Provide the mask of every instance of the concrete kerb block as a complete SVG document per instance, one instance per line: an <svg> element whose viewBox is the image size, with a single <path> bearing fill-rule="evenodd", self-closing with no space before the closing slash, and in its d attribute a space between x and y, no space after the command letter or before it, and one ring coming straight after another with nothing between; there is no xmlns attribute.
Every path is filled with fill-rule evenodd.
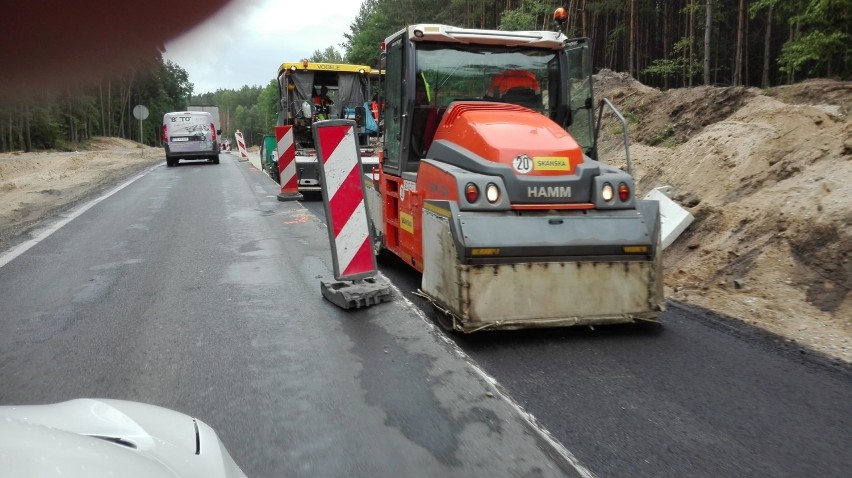
<svg viewBox="0 0 852 478"><path fill-rule="evenodd" d="M391 288L383 281L378 280L374 277L368 277L360 280L348 281L321 281L321 293L326 299L341 308L347 309L367 307L391 300Z"/></svg>
<svg viewBox="0 0 852 478"><path fill-rule="evenodd" d="M644 199L658 201L660 205L661 225L661 236L662 248L665 249L677 239L694 220L694 216L671 199L672 189L670 186L663 186L652 190L646 195Z"/></svg>

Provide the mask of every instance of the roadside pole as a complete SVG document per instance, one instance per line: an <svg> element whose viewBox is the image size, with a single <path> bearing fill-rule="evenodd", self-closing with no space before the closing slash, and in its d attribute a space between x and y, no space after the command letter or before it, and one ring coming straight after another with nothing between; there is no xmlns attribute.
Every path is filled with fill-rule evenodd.
<svg viewBox="0 0 852 478"><path fill-rule="evenodd" d="M144 145L143 126L143 122L149 115L149 111L147 107L143 105L136 105L133 109L133 114L135 118L139 120L140 126L140 138L141 156L144 156Z"/></svg>

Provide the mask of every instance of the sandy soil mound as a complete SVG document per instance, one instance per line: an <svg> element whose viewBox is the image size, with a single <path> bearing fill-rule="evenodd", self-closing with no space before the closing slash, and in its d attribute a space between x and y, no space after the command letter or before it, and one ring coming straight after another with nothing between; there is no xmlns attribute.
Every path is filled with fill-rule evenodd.
<svg viewBox="0 0 852 478"><path fill-rule="evenodd" d="M765 92L766 95L771 96L790 104L803 104L835 106L839 108L838 114L848 114L852 109L852 82L841 82L825 79L811 79L797 84L772 88Z"/></svg>
<svg viewBox="0 0 852 478"><path fill-rule="evenodd" d="M852 97L852 83L823 80L770 89L703 87L662 91L650 89L625 75L603 71L597 84L597 93L610 98L630 118L637 119L631 153L641 195L661 185L672 185L677 199L697 220L665 253L666 283L671 298L745 320L835 357L852 362L852 261L852 145L852 124L847 115ZM613 136L604 142L601 157L623 162L624 152Z"/></svg>
<svg viewBox="0 0 852 478"><path fill-rule="evenodd" d="M116 185L119 181L136 173L145 168L164 161L165 157L163 148L141 147L138 143L118 138L98 138L91 140L84 150L67 152L11 153L0 154L0 251L4 250L10 241L51 217L98 192Z"/></svg>
<svg viewBox="0 0 852 478"><path fill-rule="evenodd" d="M134 149L138 151L140 147L139 143L124 138L106 137L94 137L85 148L88 151L100 151L118 149L125 149L130 150Z"/></svg>

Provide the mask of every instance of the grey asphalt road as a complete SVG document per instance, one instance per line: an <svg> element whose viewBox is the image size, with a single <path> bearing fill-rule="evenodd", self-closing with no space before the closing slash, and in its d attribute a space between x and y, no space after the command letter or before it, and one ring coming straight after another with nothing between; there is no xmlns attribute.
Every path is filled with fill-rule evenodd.
<svg viewBox="0 0 852 478"><path fill-rule="evenodd" d="M251 477L296 476L325 477L348 476L581 476L569 453L548 437L476 367L402 299L352 313L338 309L320 296L320 279L333 280L327 234L322 223L296 202L282 203L276 200L277 187L256 170L224 153L221 164L185 163L174 169L160 166L91 208L0 268L0 404L44 404L82 397L127 399L160 405L198 417L215 428L240 467Z"/></svg>
<svg viewBox="0 0 852 478"><path fill-rule="evenodd" d="M661 318L662 326L646 325L496 332L468 335L447 332L447 336L499 383L589 469L597 476L620 477L847 477L852 469L852 368L738 321L672 302ZM419 276L400 260L381 260L380 269L425 315L431 315L431 305L411 293L419 287ZM321 201L303 203L318 217L325 215Z"/></svg>
<svg viewBox="0 0 852 478"><path fill-rule="evenodd" d="M0 403L46 403L84 396L130 399L166 406L198 417L213 425L248 476L846 476L852 465L848 450L852 440L852 375L849 368L792 347L748 327L676 305L663 316L664 327L621 327L489 333L467 336L436 331L426 316L432 311L409 292L417 287L418 276L396 261L381 261L381 270L404 295L393 302L348 314L321 299L318 281L332 278L321 202L277 202L277 186L249 165L222 154L222 165L197 164L158 168L96 206L0 269ZM513 400L536 418L531 419L513 406ZM541 424L557 442L528 422Z"/></svg>

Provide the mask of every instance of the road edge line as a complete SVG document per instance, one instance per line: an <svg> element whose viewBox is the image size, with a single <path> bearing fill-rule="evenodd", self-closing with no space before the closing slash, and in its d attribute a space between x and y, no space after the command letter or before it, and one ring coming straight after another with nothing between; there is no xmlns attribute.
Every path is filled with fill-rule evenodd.
<svg viewBox="0 0 852 478"><path fill-rule="evenodd" d="M163 162L146 169L100 196L77 208L72 210L61 219L40 230L34 237L0 254L0 268L3 267L72 221L99 203L123 189L142 177L148 174L155 169L162 166Z"/></svg>

